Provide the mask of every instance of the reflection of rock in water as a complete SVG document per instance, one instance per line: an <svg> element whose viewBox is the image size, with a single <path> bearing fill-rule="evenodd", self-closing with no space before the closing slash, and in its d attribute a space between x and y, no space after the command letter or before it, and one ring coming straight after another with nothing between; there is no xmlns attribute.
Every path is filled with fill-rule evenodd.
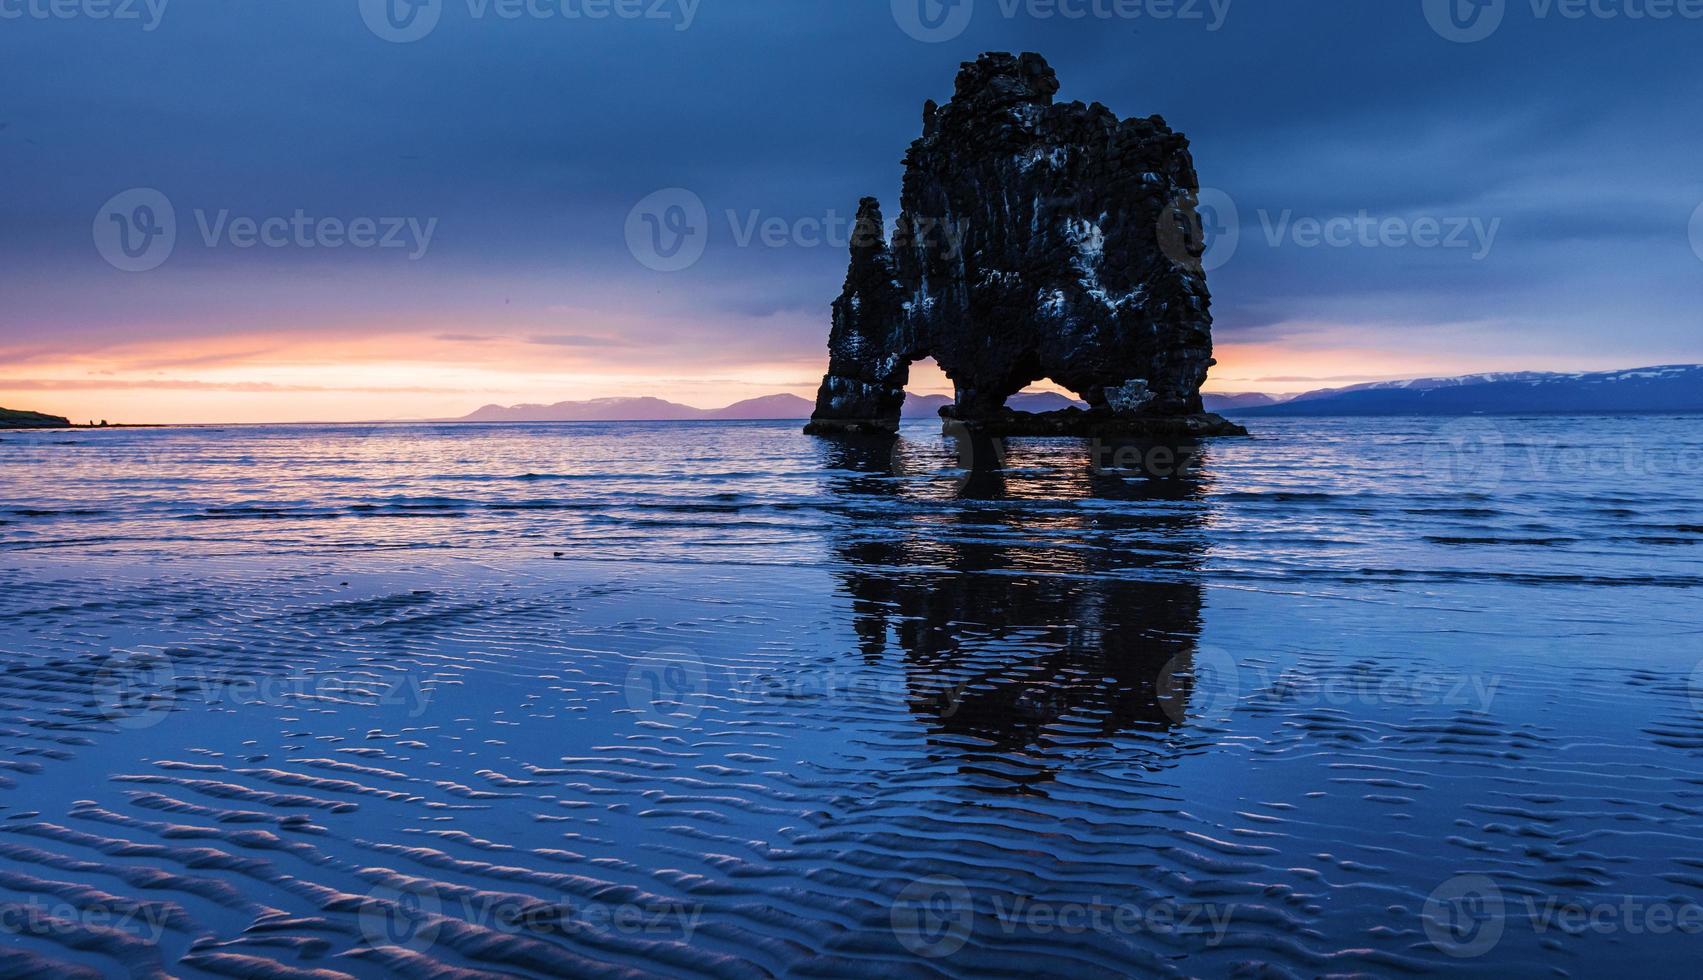
<svg viewBox="0 0 1703 980"><path fill-rule="evenodd" d="M1164 730L1183 717L1188 698L1186 667L1201 630L1201 588L1192 578L1200 557L1198 512L1173 508L1145 514L1142 500L1188 500L1199 495L1199 478L1149 479L1097 471L1088 443L952 446L965 462L996 460L1004 464L943 471L914 456L922 449L889 442L838 442L828 448L833 466L849 472L835 489L854 512L863 504L917 503L912 533L893 536L901 521L855 522L837 545L864 655L872 661L901 650L906 661L911 707L940 734L987 740L996 752L1025 752L1051 738L1102 739L1138 729ZM1128 501L1128 508L1093 507L1093 501ZM1018 781L1029 785L1049 779L1044 772ZM864 526L884 528L866 537L857 531Z"/></svg>

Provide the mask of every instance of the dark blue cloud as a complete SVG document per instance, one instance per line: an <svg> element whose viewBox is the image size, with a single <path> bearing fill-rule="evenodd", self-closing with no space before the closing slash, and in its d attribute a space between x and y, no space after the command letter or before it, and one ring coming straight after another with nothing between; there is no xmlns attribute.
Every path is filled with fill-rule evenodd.
<svg viewBox="0 0 1703 980"><path fill-rule="evenodd" d="M1064 0L1087 17L1043 16L1052 3L978 0L962 34L934 44L906 35L887 0L711 0L639 4L665 18L498 17L498 0L447 0L431 33L412 43L389 43L366 26L358 0L243 2L169 0L157 25L85 18L0 20L6 90L0 108L0 341L20 344L46 320L67 343L242 331L255 325L465 315L482 335L499 312L577 305L663 318L697 337L748 319L776 352L817 350L845 259L835 244L739 245L740 228L753 218L824 224L874 193L895 210L903 149L918 134L922 100L948 98L957 64L986 49L1038 50L1055 64L1067 98L1101 101L1123 114L1161 113L1192 138L1202 181L1234 200L1243 237L1234 256L1212 276L1223 337L1265 337L1275 325L1323 321L1364 325L1367 347L1430 325L1496 321L1539 362L1564 350L1630 363L1694 342L1703 266L1686 239L1689 216L1703 199L1703 134L1697 121L1703 20L1568 19L1541 0L1507 0L1500 27L1482 42L1454 43L1429 26L1422 0L1232 0L1218 24L1209 0ZM204 242L191 214L224 210L238 216L437 218L431 249L416 261L386 250L251 248ZM1267 221L1284 213L1323 220L1344 216L1500 220L1490 251L1270 244ZM180 237L168 263L148 274L118 273L92 247L90 226L104 201L131 187L158 187L179 211ZM654 273L629 254L623 227L635 201L666 187L686 187L703 201L711 235L703 259L684 272ZM584 0L533 0L538 11L584 10ZM1116 9L1143 11L1138 19L1092 15Z"/></svg>

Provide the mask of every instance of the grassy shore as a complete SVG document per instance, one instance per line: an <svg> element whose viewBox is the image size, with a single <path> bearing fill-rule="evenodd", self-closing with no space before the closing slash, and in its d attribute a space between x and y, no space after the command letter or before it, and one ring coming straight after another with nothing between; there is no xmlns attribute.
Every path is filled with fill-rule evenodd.
<svg viewBox="0 0 1703 980"><path fill-rule="evenodd" d="M72 425L67 418L33 412L12 410L0 408L0 429L39 428L68 428Z"/></svg>

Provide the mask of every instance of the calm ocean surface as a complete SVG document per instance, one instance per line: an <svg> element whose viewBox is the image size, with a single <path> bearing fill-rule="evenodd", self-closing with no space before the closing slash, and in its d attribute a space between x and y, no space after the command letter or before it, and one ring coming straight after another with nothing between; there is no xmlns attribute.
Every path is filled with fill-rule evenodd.
<svg viewBox="0 0 1703 980"><path fill-rule="evenodd" d="M809 440L794 423L303 426L0 432L0 976L972 976L1667 975L1693 968L1703 933L1703 435L1695 417L1258 420L1255 439L1214 441L1191 455L1063 440L966 445L916 423L897 444Z"/></svg>

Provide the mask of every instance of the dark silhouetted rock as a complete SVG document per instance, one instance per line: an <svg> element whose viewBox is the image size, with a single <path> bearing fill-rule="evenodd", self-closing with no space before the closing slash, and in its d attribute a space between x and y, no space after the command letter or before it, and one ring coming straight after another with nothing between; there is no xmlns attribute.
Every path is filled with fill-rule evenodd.
<svg viewBox="0 0 1703 980"><path fill-rule="evenodd" d="M41 428L68 428L72 425L67 418L34 412L10 410L0 408L0 429Z"/></svg>
<svg viewBox="0 0 1703 980"><path fill-rule="evenodd" d="M820 390L810 433L896 430L911 363L931 355L956 386L955 406L940 413L992 429L1010 420L1005 401L1035 381L1048 379L1081 396L1089 411L1058 414L1055 427L1068 428L1067 418L1103 431L1121 421L1142 432L1156 418L1196 417L1199 434L1243 434L1239 427L1203 412L1200 390L1212 361L1210 300L1201 266L1197 179L1187 141L1157 117L1122 120L1104 106L1052 102L1060 84L1040 55L988 54L962 68L950 103L925 106L923 135L908 151L899 219L889 244L878 200L860 202L844 292L834 304L829 370Z"/></svg>

